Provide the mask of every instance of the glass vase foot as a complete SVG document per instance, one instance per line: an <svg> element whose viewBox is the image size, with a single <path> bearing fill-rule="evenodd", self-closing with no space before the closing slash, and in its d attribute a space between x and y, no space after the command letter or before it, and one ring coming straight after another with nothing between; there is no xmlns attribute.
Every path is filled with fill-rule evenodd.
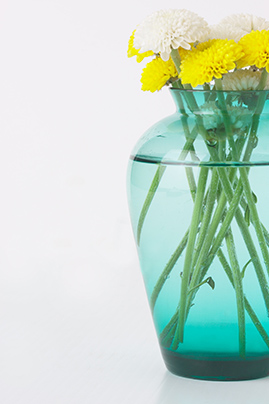
<svg viewBox="0 0 269 404"><path fill-rule="evenodd" d="M217 358L196 356L194 355L184 355L173 352L164 348L161 348L162 355L167 368L172 373L179 376L197 379L216 381L231 381L248 380L261 378L269 375L269 356L265 357L254 357L243 359L232 357L221 357Z"/></svg>

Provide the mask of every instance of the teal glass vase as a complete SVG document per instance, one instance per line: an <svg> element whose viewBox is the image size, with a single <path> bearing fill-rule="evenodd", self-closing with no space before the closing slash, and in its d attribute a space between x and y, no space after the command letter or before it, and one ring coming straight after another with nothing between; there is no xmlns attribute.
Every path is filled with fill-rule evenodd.
<svg viewBox="0 0 269 404"><path fill-rule="evenodd" d="M258 378L269 375L269 213L268 205L269 197L269 91L250 91L234 92L172 89L171 93L176 105L176 112L151 127L139 140L130 156L127 179L128 197L131 220L145 286L162 355L168 370L177 375L193 378L212 380L242 380Z"/></svg>

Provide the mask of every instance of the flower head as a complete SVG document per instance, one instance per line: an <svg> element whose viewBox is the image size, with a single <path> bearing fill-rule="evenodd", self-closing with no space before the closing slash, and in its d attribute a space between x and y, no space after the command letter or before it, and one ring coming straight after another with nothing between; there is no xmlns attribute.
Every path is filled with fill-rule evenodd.
<svg viewBox="0 0 269 404"><path fill-rule="evenodd" d="M237 42L245 35L249 33L253 30L269 30L269 22L262 18L248 14L234 14L236 15L231 15L221 20L220 23L209 27L209 32L208 39L226 39L230 40L232 39Z"/></svg>
<svg viewBox="0 0 269 404"><path fill-rule="evenodd" d="M261 30L263 31L253 31L240 39L239 43L242 47L244 51L244 55L238 63L238 67L244 67L254 65L259 68L266 68L267 72L269 72L269 31Z"/></svg>
<svg viewBox="0 0 269 404"><path fill-rule="evenodd" d="M209 27L209 32L208 39L222 39L233 40L237 43L244 34L245 36L245 32L241 29L237 27L233 26L229 24L217 24Z"/></svg>
<svg viewBox="0 0 269 404"><path fill-rule="evenodd" d="M158 11L147 17L137 28L134 37L134 47L142 52L152 51L159 54L165 62L168 60L170 55L171 49L176 49L180 47L187 49L191 48L190 43L201 40L207 30L208 25L203 18L192 12L187 10L161 10L163 11Z"/></svg>
<svg viewBox="0 0 269 404"><path fill-rule="evenodd" d="M261 75L261 71L241 70L243 69L224 75L222 84L224 90L229 91L248 91L257 89L260 81ZM269 78L266 84L264 89L269 89Z"/></svg>
<svg viewBox="0 0 269 404"><path fill-rule="evenodd" d="M268 30L269 28L269 21L267 21L263 18L255 16L248 14L240 13L242 14L236 14L228 16L221 20L220 25L229 25L232 27L242 30L244 33L244 35L251 32L251 31L262 30Z"/></svg>
<svg viewBox="0 0 269 404"><path fill-rule="evenodd" d="M146 57L154 55L155 54L151 51L140 53L139 52L140 50L135 48L133 42L134 42L134 38L135 32L134 30L129 40L128 47L127 56L130 57L136 56L136 59L139 64L145 57Z"/></svg>
<svg viewBox="0 0 269 404"><path fill-rule="evenodd" d="M218 130L225 130L224 124L223 115L221 111L214 101L210 101L205 103L201 106L201 113L203 117L203 123L205 127L208 131L213 131L217 130L216 135ZM240 106L233 106L227 105L227 112L229 115L230 121L233 128L236 132L236 129L241 129L249 125L251 121L251 115L248 109L244 107Z"/></svg>
<svg viewBox="0 0 269 404"><path fill-rule="evenodd" d="M194 87L210 82L215 78L221 78L226 73L236 67L236 61L242 57L243 55L241 46L237 44L232 40L210 40L204 43L198 44L197 47L188 52L188 55L182 60L180 77L183 84L189 83Z"/></svg>
<svg viewBox="0 0 269 404"><path fill-rule="evenodd" d="M170 58L168 61L163 61L159 56L147 64L143 71L141 78L142 90L154 92L161 89L171 78L177 77L177 71L174 64Z"/></svg>

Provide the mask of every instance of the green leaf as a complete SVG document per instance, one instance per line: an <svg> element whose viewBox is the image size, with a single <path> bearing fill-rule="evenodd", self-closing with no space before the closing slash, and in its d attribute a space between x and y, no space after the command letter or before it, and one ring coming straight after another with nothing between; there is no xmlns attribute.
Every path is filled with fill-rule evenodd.
<svg viewBox="0 0 269 404"><path fill-rule="evenodd" d="M208 283L207 284L212 288L212 291L215 287L215 283L213 279L211 278L213 277L209 277L207 278L203 281L192 288L190 289L188 293L189 293L198 288L204 284Z"/></svg>
<svg viewBox="0 0 269 404"><path fill-rule="evenodd" d="M247 204L245 211L244 217L246 222L249 227L250 225L250 210L248 205Z"/></svg>
<svg viewBox="0 0 269 404"><path fill-rule="evenodd" d="M249 265L252 260L251 258L244 266L241 272L241 276L243 280L243 276L244 277L247 266Z"/></svg>
<svg viewBox="0 0 269 404"><path fill-rule="evenodd" d="M207 282L212 289L216 288L215 287L215 283L213 279L211 278L213 277L208 277L207 280Z"/></svg>
<svg viewBox="0 0 269 404"><path fill-rule="evenodd" d="M256 204L258 200L256 195L252 190L253 201L254 199L255 204Z"/></svg>

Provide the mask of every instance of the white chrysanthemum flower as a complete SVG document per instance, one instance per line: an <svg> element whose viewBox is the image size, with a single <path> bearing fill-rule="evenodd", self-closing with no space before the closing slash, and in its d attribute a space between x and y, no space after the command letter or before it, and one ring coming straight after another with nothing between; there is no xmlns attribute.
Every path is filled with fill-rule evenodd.
<svg viewBox="0 0 269 404"><path fill-rule="evenodd" d="M212 130L214 131L225 127L224 126L223 115L221 111L214 101L210 101L201 106L201 112L203 119L203 123L206 130ZM231 124L234 129L241 129L249 125L251 121L251 115L248 109L240 106L233 106L227 105L227 111L229 115Z"/></svg>
<svg viewBox="0 0 269 404"><path fill-rule="evenodd" d="M249 110L250 109L242 107L236 106L228 106L227 108L229 116L230 116L232 126L236 129L242 129L250 125L252 119L252 115Z"/></svg>
<svg viewBox="0 0 269 404"><path fill-rule="evenodd" d="M249 14L245 14L241 13L243 14L237 14L231 15L226 17L221 20L220 24L225 25L230 25L243 31L244 31L244 34L250 33L253 29L254 31L259 30L268 30L269 28L269 22L267 21L263 18L255 16Z"/></svg>
<svg viewBox="0 0 269 404"><path fill-rule="evenodd" d="M238 70L234 72L228 73L223 76L223 89L227 91L242 91L255 90L258 86L260 81L261 75L261 71L256 71L246 70ZM264 89L269 90L269 80L268 78Z"/></svg>
<svg viewBox="0 0 269 404"><path fill-rule="evenodd" d="M219 24L209 27L210 31L208 39L226 39L230 40L233 39L237 42L245 35L249 33L253 30L269 30L269 21L267 21L263 18L255 16L248 14L236 14L226 17L221 20Z"/></svg>
<svg viewBox="0 0 269 404"><path fill-rule="evenodd" d="M207 40L212 39L220 39L225 40L223 39L233 40L237 43L241 38L241 37L245 35L245 31L239 28L233 26L229 24L217 24L209 27L209 34L207 38Z"/></svg>
<svg viewBox="0 0 269 404"><path fill-rule="evenodd" d="M220 127L223 122L223 118L222 117L221 112L218 107L217 109L215 102L213 101L212 101L204 103L201 107L201 114L203 118L203 124L206 130L213 130L219 127Z"/></svg>
<svg viewBox="0 0 269 404"><path fill-rule="evenodd" d="M159 53L164 61L168 60L172 49L176 49L180 47L187 49L191 48L190 43L198 41L203 38L208 29L208 25L203 18L192 12L187 10L164 10L158 11L147 17L137 28L135 32L134 43L134 47L142 52L151 51L155 53Z"/></svg>

